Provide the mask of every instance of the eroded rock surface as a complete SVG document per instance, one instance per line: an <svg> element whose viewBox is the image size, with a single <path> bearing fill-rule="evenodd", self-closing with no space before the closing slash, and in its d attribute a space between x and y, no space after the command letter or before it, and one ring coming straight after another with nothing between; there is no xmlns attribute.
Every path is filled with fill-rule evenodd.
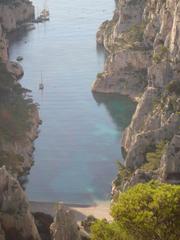
<svg viewBox="0 0 180 240"><path fill-rule="evenodd" d="M151 149L155 149L158 143L162 141L166 142L169 151L174 151L171 143L178 139L180 123L180 60L180 1L178 0L136 0L118 0L116 9L112 20L104 22L97 33L97 40L98 44L103 44L109 54L103 73L98 74L95 82L93 83L92 90L96 92L117 93L127 95L138 102L137 108L132 119L131 123L124 133L122 141L122 146L126 154L125 162L127 167L133 171L142 166L147 161L146 155ZM168 156L162 158L159 168L162 166L163 170L158 172L163 172L163 179L173 183L179 180L179 165L180 159L178 153L171 154L167 152ZM138 178L139 174L133 176ZM169 175L166 173L170 171Z"/></svg>
<svg viewBox="0 0 180 240"><path fill-rule="evenodd" d="M23 23L27 21L31 21L34 17L34 6L33 6L31 1L27 0L27 1L20 0L16 0L14 1L3 1L3 3L0 3L0 9L1 23L4 29L6 29L7 32L10 32L17 29Z"/></svg>
<svg viewBox="0 0 180 240"><path fill-rule="evenodd" d="M162 158L161 166L161 170L162 176L163 181L166 181L177 184L180 184L180 135L175 135L169 145L165 153Z"/></svg>
<svg viewBox="0 0 180 240"><path fill-rule="evenodd" d="M52 240L80 240L80 231L78 226L75 220L73 213L63 205L61 204L59 204L54 222L51 226L52 238Z"/></svg>
<svg viewBox="0 0 180 240"><path fill-rule="evenodd" d="M0 231L0 236L6 240L25 240L29 239L34 240L40 240L39 234L35 225L33 216L30 212L30 208L24 192L23 191L18 181L14 178L7 172L5 166L0 169L0 222L1 226Z"/></svg>
<svg viewBox="0 0 180 240"><path fill-rule="evenodd" d="M9 61L8 54L8 45L7 34L17 29L25 23L34 19L34 7L29 0L23 1L25 0L16 0L10 1L1 1L0 6L0 20L1 18L0 25L0 62L4 64L4 75L10 74L14 81L14 85L18 84L17 80L18 81L24 74L22 66L18 63ZM26 170L29 170L33 162L32 157L33 149L34 151L33 141L38 135L38 128L40 121L38 110L35 106L29 111L29 118L30 126L28 130L24 134L24 139L20 141L1 141L0 147L0 151L4 153L5 152L11 153L21 159L18 163L15 169L11 169L11 165L9 169L12 173L13 171L14 176L22 175Z"/></svg>

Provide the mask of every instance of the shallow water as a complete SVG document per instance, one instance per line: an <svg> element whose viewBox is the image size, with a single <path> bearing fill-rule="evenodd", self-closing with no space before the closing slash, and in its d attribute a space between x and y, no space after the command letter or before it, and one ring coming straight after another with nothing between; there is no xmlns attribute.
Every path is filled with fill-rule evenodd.
<svg viewBox="0 0 180 240"><path fill-rule="evenodd" d="M107 199L111 189L111 182L116 174L116 160L122 159L120 146L120 142L123 130L128 124L132 115L135 106L128 98L115 95L109 95L97 94L93 96L91 92L91 85L96 76L103 68L105 56L103 52L99 51L96 46L95 35L98 28L102 21L111 18L115 3L111 0L77 0L73 1L61 0L52 0L47 3L50 10L51 18L50 22L36 25L36 29L27 33L21 35L11 44L10 53L10 58L14 60L19 55L24 57L22 64L25 71L25 75L21 81L24 87L31 89L33 98L39 105L41 118L44 124L40 127L40 134L35 143L34 159L35 163L28 178L26 189L30 200L39 201L62 201L70 203L90 204L99 201L103 201ZM41 71L42 71L45 88L43 91L38 90L38 86L40 81ZM38 0L34 1L39 10L43 7L43 1Z"/></svg>

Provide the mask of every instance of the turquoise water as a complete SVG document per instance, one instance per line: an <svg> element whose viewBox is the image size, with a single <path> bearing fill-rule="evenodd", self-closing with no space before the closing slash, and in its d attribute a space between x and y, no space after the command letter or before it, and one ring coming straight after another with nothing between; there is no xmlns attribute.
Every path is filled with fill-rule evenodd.
<svg viewBox="0 0 180 240"><path fill-rule="evenodd" d="M47 3L50 10L51 18L50 22L43 24L36 25L36 29L20 36L11 44L10 53L10 58L14 60L17 56L22 55L24 58L22 64L26 73L21 81L23 86L32 90L32 97L39 105L40 114L43 124L40 128L40 134L35 143L34 159L35 163L28 177L28 182L26 185L26 190L30 200L39 201L62 201L72 203L90 204L99 200L103 201L107 199L111 190L111 182L116 174L116 160L122 159L121 155L120 142L123 130L128 124L132 115L135 106L128 98L115 95L108 96L101 94L92 95L91 90L92 81L96 78L96 74L103 69L105 54L96 48L95 34L101 22L111 17L114 9L114 2L111 0L77 0L73 1L61 0L52 0ZM45 88L42 92L38 88L41 72L42 70ZM39 10L43 7L43 1L38 0L34 1Z"/></svg>

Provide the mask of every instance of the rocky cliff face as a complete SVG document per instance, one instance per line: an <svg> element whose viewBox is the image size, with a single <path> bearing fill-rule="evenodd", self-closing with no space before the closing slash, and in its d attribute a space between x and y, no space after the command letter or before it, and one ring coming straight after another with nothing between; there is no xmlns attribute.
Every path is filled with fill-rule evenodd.
<svg viewBox="0 0 180 240"><path fill-rule="evenodd" d="M0 239L11 240L25 240L29 239L34 240L40 240L39 234L35 225L33 217L30 212L30 208L26 198L25 194L21 188L18 181L14 178L6 171L5 167L1 167L0 170L0 227Z"/></svg>
<svg viewBox="0 0 180 240"><path fill-rule="evenodd" d="M1 24L4 30L5 28L6 32L10 32L19 28L22 23L32 20L34 17L34 7L30 1L28 0L18 0L12 1L14 0L10 0L8 1L4 1L1 3L0 4L0 12Z"/></svg>
<svg viewBox="0 0 180 240"><path fill-rule="evenodd" d="M158 168L163 168L161 176L164 181L166 181L180 183L180 170L179 165L180 159L178 151L180 122L180 27L179 23L180 19L180 0L119 0L112 20L104 22L97 33L97 42L103 45L110 54L106 62L104 72L97 75L97 78L91 89L96 92L115 92L127 95L138 102L137 108L129 127L125 130L122 141L122 146L126 153L126 167L133 171L147 163L147 153L156 150L157 144L163 141L166 143L167 152L163 154ZM158 178L161 175L157 174ZM135 176L137 180L137 174Z"/></svg>
<svg viewBox="0 0 180 240"><path fill-rule="evenodd" d="M14 79L14 86L19 83L16 82L21 78L23 74L23 70L19 63L14 62L10 62L8 58L8 46L7 33L11 32L18 29L22 25L26 22L32 20L34 17L34 7L29 0L9 0L7 1L1 1L0 6L0 62L4 64L3 70L3 74L8 76ZM34 148L32 141L37 137L38 133L38 128L40 121L38 111L34 104L34 107L30 109L28 114L29 122L29 127L24 133L23 139L14 141L5 141L1 138L0 145L0 151L4 153L10 153L15 156L15 158L21 159L16 165L16 169L14 169L14 166L7 166L10 171L17 175L21 175L26 170L30 168L32 164L32 153ZM0 82L4 82L1 76L0 78ZM24 92L22 89L20 91ZM22 98L22 102L24 101Z"/></svg>
<svg viewBox="0 0 180 240"><path fill-rule="evenodd" d="M72 212L64 207L62 204L59 204L54 222L51 226L52 238L52 240L80 240L81 238L79 229Z"/></svg>
<svg viewBox="0 0 180 240"><path fill-rule="evenodd" d="M34 17L34 7L30 1L28 0L10 0L6 1L1 1L0 4L0 57L2 61L7 62L8 60L8 42L6 37L6 33L8 33L18 29L21 25L28 21L30 21L35 18Z"/></svg>

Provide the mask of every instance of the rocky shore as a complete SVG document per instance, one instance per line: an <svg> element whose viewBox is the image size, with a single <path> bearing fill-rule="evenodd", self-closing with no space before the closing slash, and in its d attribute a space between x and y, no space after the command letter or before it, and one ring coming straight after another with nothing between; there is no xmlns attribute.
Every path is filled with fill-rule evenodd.
<svg viewBox="0 0 180 240"><path fill-rule="evenodd" d="M112 20L103 22L97 34L97 43L103 45L109 54L105 64L104 72L97 75L97 78L92 87L92 91L96 92L113 93L117 93L128 96L139 103L138 104L130 125L124 132L121 145L125 153L125 165L128 172L128 180L124 181L115 180L113 184L113 191L131 186L139 182L145 182L154 179L159 179L166 182L180 184L180 152L179 143L180 131L180 73L179 69L180 53L179 44L180 40L179 35L180 28L179 24L180 8L180 2L172 0L117 0L116 9ZM161 144L161 153L157 161L151 157L158 149L158 144Z"/></svg>

